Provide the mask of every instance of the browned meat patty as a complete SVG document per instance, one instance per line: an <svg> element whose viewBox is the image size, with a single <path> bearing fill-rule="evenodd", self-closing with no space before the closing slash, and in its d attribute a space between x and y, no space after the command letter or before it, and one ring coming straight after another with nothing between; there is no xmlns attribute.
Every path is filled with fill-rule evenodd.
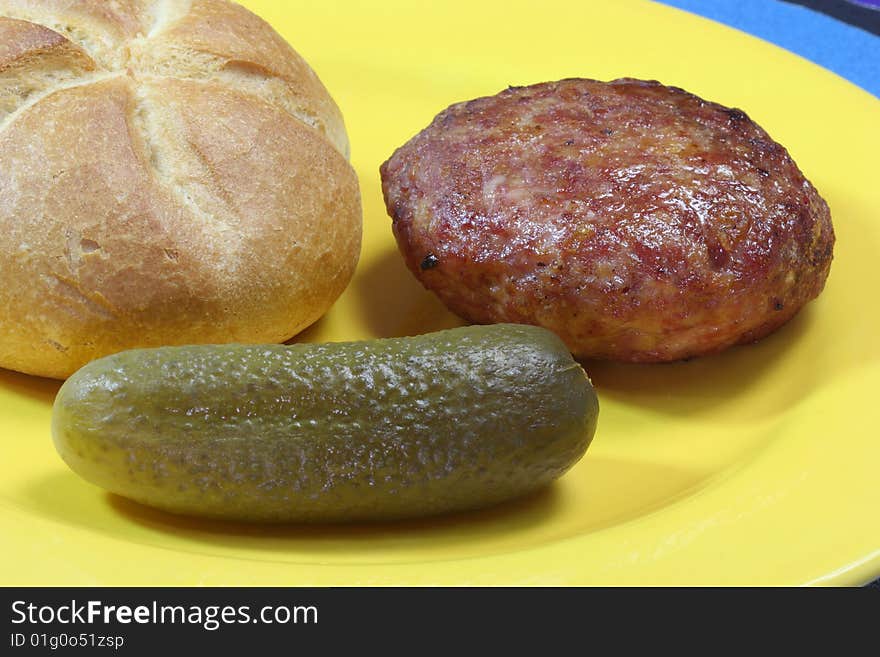
<svg viewBox="0 0 880 657"><path fill-rule="evenodd" d="M727 108L657 82L622 79L611 82L571 79L518 88L450 107L381 166L383 189L395 236L411 271L455 313L475 323L515 322L541 325L558 333L577 356L646 362L674 360L713 352L762 337L782 325L822 290L831 264L834 236L828 207L784 149L740 110Z"/></svg>

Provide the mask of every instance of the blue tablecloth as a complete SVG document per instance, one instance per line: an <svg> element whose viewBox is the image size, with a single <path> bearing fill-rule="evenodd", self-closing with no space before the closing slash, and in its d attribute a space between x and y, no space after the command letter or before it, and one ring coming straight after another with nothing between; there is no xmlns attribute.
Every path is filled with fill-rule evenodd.
<svg viewBox="0 0 880 657"><path fill-rule="evenodd" d="M775 44L827 68L880 98L880 37L870 31L880 32L880 0L863 0L859 3L840 0L804 1L799 3L776 0L663 0L664 4L671 5L731 26ZM853 23L848 24L831 16L843 17ZM825 14L802 5L821 8ZM878 10L866 8L873 4Z"/></svg>
<svg viewBox="0 0 880 657"><path fill-rule="evenodd" d="M824 0L820 2L784 2L779 0L662 0L667 4L736 28L787 49L836 73L880 98L880 0L862 0L858 2L845 2L841 0ZM880 589L880 578L868 585Z"/></svg>

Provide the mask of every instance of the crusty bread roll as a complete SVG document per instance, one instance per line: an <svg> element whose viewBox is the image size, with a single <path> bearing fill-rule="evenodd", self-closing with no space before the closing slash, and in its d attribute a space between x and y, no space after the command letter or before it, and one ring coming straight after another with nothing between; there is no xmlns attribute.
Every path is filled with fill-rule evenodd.
<svg viewBox="0 0 880 657"><path fill-rule="evenodd" d="M221 0L0 0L0 367L62 379L92 359L128 348L169 344L284 341L320 318L351 280L360 250L362 216L357 178L348 161L348 142L340 111L307 63L264 21L234 3Z"/></svg>

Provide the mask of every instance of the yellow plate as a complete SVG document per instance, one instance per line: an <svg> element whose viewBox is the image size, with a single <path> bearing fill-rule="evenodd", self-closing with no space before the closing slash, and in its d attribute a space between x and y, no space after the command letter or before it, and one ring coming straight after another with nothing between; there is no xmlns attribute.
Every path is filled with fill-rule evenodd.
<svg viewBox="0 0 880 657"><path fill-rule="evenodd" d="M763 42L705 20L650 2L527 1L414 3L407 1L329 3L256 0L246 3L274 24L312 64L338 101L346 117L364 197L366 240L357 278L328 316L302 338L317 341L415 334L458 324L406 271L396 251L381 198L378 165L449 103L499 91L503 86L576 76L609 79L621 76L655 78L746 111L784 144L830 204L838 236L836 257L825 293L788 326L763 342L714 357L668 366L628 366L588 363L602 403L599 431L587 456L557 484L540 495L488 511L419 522L343 528L265 528L181 519L110 496L76 478L56 456L49 435L50 407L58 384L0 371L0 531L3 537L2 584L82 585L645 584L857 584L880 574L880 445L875 417L880 379L877 294L880 245L880 183L875 162L880 151L880 101L821 68Z"/></svg>

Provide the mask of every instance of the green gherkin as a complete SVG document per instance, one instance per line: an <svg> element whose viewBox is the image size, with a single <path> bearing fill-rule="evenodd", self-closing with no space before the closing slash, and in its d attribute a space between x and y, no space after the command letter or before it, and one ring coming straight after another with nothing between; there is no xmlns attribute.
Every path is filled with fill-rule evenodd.
<svg viewBox="0 0 880 657"><path fill-rule="evenodd" d="M510 324L459 328L416 337L334 344L185 346L127 351L95 361L75 373L60 390L53 409L53 436L60 455L75 472L98 486L148 505L183 514L266 522L379 520L428 515L487 506L538 489L566 472L585 453L595 430L599 403L587 377L557 336L541 328Z"/></svg>

